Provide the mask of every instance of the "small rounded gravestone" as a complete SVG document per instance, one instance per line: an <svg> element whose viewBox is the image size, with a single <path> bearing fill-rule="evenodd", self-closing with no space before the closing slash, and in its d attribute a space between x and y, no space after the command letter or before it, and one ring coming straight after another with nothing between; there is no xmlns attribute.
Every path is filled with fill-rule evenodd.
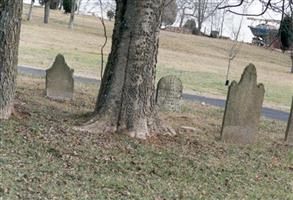
<svg viewBox="0 0 293 200"><path fill-rule="evenodd" d="M73 76L74 70L69 67L65 61L64 55L58 54L56 57L54 62L51 68L46 70L46 96L53 99L58 100L72 100L73 98L74 86L74 80Z"/></svg>
<svg viewBox="0 0 293 200"><path fill-rule="evenodd" d="M181 104L182 98L183 86L181 80L175 76L171 75L170 76L166 76L160 79L157 86L157 94L156 98L157 106L158 104L160 110L171 111L173 111L177 112L181 111Z"/></svg>

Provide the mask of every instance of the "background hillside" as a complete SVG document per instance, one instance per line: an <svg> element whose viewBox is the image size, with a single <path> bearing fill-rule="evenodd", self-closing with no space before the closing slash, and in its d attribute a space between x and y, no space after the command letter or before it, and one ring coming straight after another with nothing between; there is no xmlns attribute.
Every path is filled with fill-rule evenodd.
<svg viewBox="0 0 293 200"><path fill-rule="evenodd" d="M64 54L68 63L75 71L75 73L96 78L100 78L100 48L104 41L102 26L98 18L91 16L77 16L75 30L68 30L69 15L64 14L59 11L51 11L50 23L47 25L43 24L43 8L34 8L33 13L33 19L30 23L24 19L21 33L20 56L19 64L45 68L49 67L58 53ZM173 74L181 78L184 84L185 91L203 95L225 98L227 90L225 83L229 51L232 45L231 41L161 31L160 46L158 62L158 75L157 79L164 75ZM288 54L245 44L241 44L240 51L234 61L233 59L230 75L230 80L239 80L241 74L245 66L251 63L255 64L258 72L259 81L265 84L266 89L265 104L287 110L289 110L291 99L293 92L293 78L290 72L291 61ZM113 26L113 22L106 21L108 37L110 39L106 47L105 56L109 53L111 42L111 35ZM28 6L25 6L24 15L26 15Z"/></svg>

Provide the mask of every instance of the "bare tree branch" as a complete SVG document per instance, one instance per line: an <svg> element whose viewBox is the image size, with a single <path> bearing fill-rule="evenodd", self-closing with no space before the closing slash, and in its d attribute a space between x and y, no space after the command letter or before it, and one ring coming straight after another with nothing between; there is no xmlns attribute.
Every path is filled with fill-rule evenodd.
<svg viewBox="0 0 293 200"><path fill-rule="evenodd" d="M100 20L102 24L104 33L104 37L105 39L104 43L101 48L101 70L100 74L101 72L100 76L101 74L101 81L103 77L104 63L104 49L108 41L106 26L104 21L103 12L103 7L102 0L99 0L100 6L101 15Z"/></svg>

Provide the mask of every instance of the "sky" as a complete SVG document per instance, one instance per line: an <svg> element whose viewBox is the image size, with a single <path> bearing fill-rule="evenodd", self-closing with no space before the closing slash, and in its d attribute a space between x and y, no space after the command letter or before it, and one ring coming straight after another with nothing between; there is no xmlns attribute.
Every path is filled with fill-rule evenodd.
<svg viewBox="0 0 293 200"><path fill-rule="evenodd" d="M233 39L233 32L237 31L240 25L242 20L241 30L238 39L239 41L250 42L252 41L253 36L248 26L255 26L260 23L262 23L263 22L247 20L247 17L243 17L243 21L241 16L238 16L234 14L228 13L225 16L224 26L223 31L223 35L229 37ZM84 5L86 4L84 3L88 1L86 0L81 1L84 2L81 6L81 13L88 14L93 12L97 14L96 15L100 16L100 8L96 6L91 6L98 2L97 0L90 0L90 1L92 5L88 6ZM259 3L259 1L255 1L255 3L254 3L248 7L245 8L246 9L246 13L249 13L256 14L261 12L263 8L262 9L262 4ZM279 20L281 17L281 15L273 12L269 10L266 14L260 17L256 17L259 19L275 19ZM211 21L209 18L203 25L202 32L206 31L206 33L209 33L211 29ZM231 10L238 12L243 13L244 8L243 7L238 7ZM113 0L101 0L107 4L108 4L113 2ZM30 0L24 0L24 3L30 3ZM234 0L230 2L234 2L235 4L235 0ZM38 1L39 0L36 0L36 5ZM176 26L176 22L174 25ZM276 25L278 24L274 24L272 25Z"/></svg>

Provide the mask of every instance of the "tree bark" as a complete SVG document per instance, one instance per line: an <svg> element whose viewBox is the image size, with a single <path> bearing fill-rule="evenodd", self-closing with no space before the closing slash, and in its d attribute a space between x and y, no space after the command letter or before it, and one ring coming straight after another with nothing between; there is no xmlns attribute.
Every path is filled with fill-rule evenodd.
<svg viewBox="0 0 293 200"><path fill-rule="evenodd" d="M291 73L293 73L293 50L291 50L291 63L292 61L291 68Z"/></svg>
<svg viewBox="0 0 293 200"><path fill-rule="evenodd" d="M31 0L31 2L28 14L27 20L30 21L31 21L32 17L32 12L35 1L36 0Z"/></svg>
<svg viewBox="0 0 293 200"><path fill-rule="evenodd" d="M50 9L50 5L51 1L49 0L45 0L44 15L44 23L47 24L49 23L49 19Z"/></svg>
<svg viewBox="0 0 293 200"><path fill-rule="evenodd" d="M8 119L13 111L13 102L15 91L18 57L18 50L20 34L21 20L22 8L23 0L2 0L0 3L0 119Z"/></svg>
<svg viewBox="0 0 293 200"><path fill-rule="evenodd" d="M73 29L74 24L74 20L76 7L76 0L72 0L71 7L71 11L69 24L69 28L72 29Z"/></svg>
<svg viewBox="0 0 293 200"><path fill-rule="evenodd" d="M131 1L127 0L116 0L116 17L112 41L112 47L102 81L96 105L95 116L83 129L94 132L97 131L126 133L130 136L145 139L153 133L157 132L159 128L157 111L155 104L155 78L158 48L158 42L163 2L165 0L135 0Z"/></svg>

